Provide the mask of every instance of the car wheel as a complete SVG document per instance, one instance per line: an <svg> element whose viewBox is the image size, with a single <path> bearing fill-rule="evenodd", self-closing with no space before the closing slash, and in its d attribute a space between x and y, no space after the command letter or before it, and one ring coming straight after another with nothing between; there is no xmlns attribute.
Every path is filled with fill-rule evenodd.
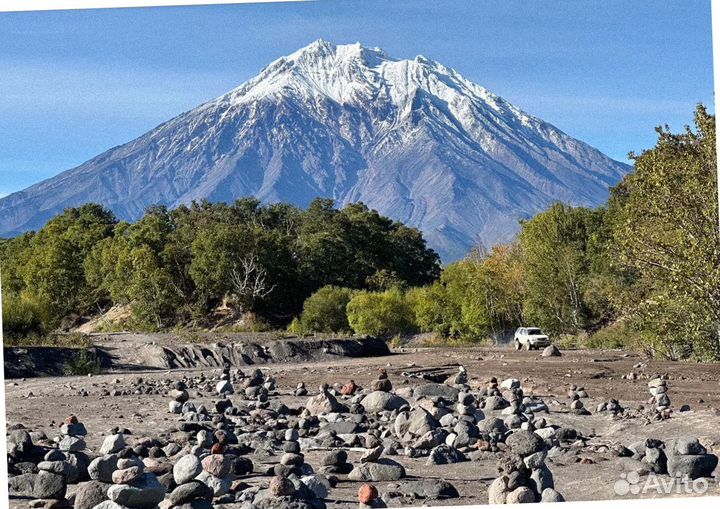
<svg viewBox="0 0 720 509"><path fill-rule="evenodd" d="M521 345L519 341L517 340L515 340L515 350L519 351L521 349Z"/></svg>

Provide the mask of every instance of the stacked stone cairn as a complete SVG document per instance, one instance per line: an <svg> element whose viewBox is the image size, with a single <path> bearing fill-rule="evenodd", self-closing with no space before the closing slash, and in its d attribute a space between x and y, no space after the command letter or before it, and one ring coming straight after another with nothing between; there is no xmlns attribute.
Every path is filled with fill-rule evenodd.
<svg viewBox="0 0 720 509"><path fill-rule="evenodd" d="M509 450L509 455L505 456L498 464L499 477L490 486L488 492L489 504L502 504L548 502L560 502L565 500L561 494L555 491L552 473L545 464L547 453L547 446L541 437L529 430L517 430L509 435L505 442Z"/></svg>
<svg viewBox="0 0 720 509"><path fill-rule="evenodd" d="M136 509L155 509L165 498L166 488L158 480L155 474L151 472L146 472L144 463L129 450L125 450L120 456L116 464L116 469L112 474L113 485L107 491L108 498L117 505L112 505L105 502L96 507L96 509L117 509L121 508Z"/></svg>
<svg viewBox="0 0 720 509"><path fill-rule="evenodd" d="M654 420L660 420L669 418L671 413L671 406L666 379L663 377L659 377L652 380L648 383L648 386L651 397L648 403L652 406L652 412Z"/></svg>
<svg viewBox="0 0 720 509"><path fill-rule="evenodd" d="M581 398L587 398L588 394L583 387L579 387L573 383L568 392L568 396L570 399L570 409L571 413L578 415L590 415L590 412L585 408Z"/></svg>
<svg viewBox="0 0 720 509"><path fill-rule="evenodd" d="M196 479L203 471L203 467L199 458L193 454L187 454L178 460L173 467L172 476L176 486L170 494L168 500L171 507L186 507L189 509L212 509L213 490L208 485L201 481Z"/></svg>
<svg viewBox="0 0 720 509"><path fill-rule="evenodd" d="M631 461L635 462L624 467L641 475L651 472L660 475L666 474L679 479L688 479L693 480L711 476L718 464L718 457L708 452L697 438L685 436L674 440L670 448L661 440L650 438L630 444L628 448L632 454Z"/></svg>

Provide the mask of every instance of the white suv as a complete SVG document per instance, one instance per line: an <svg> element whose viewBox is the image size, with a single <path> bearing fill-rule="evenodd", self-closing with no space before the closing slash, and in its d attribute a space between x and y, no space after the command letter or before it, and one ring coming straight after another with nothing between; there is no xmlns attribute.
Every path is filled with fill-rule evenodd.
<svg viewBox="0 0 720 509"><path fill-rule="evenodd" d="M516 330L514 337L515 350L519 350L524 346L526 350L530 350L542 348L549 346L551 343L548 336L542 333L541 329L534 327L521 327Z"/></svg>

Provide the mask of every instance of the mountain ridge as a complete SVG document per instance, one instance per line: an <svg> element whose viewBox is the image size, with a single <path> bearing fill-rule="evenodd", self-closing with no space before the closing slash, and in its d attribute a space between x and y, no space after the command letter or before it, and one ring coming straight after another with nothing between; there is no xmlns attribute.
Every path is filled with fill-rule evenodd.
<svg viewBox="0 0 720 509"><path fill-rule="evenodd" d="M137 220L148 205L159 203L173 207L196 200L227 201L251 195L265 202L285 201L304 207L315 197L330 197L340 206L360 200L385 215L421 229L430 244L447 262L461 257L479 241L487 246L512 239L520 219L530 217L558 200L575 205L598 206L606 201L609 189L630 169L548 123L528 114L455 71L420 55L411 60L394 59L378 48L366 48L358 43L338 46L319 40L266 66L258 75L223 95L176 116L127 143L111 148L77 167L0 199L0 236L38 228L63 208L94 200L110 208L120 219Z"/></svg>

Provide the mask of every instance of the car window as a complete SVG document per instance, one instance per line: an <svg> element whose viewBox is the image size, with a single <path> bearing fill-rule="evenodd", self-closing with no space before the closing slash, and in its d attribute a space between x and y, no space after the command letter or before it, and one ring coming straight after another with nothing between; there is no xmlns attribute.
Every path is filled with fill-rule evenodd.
<svg viewBox="0 0 720 509"><path fill-rule="evenodd" d="M528 332L526 333L533 335L537 335L542 334L541 330L538 328L532 328L527 330Z"/></svg>

